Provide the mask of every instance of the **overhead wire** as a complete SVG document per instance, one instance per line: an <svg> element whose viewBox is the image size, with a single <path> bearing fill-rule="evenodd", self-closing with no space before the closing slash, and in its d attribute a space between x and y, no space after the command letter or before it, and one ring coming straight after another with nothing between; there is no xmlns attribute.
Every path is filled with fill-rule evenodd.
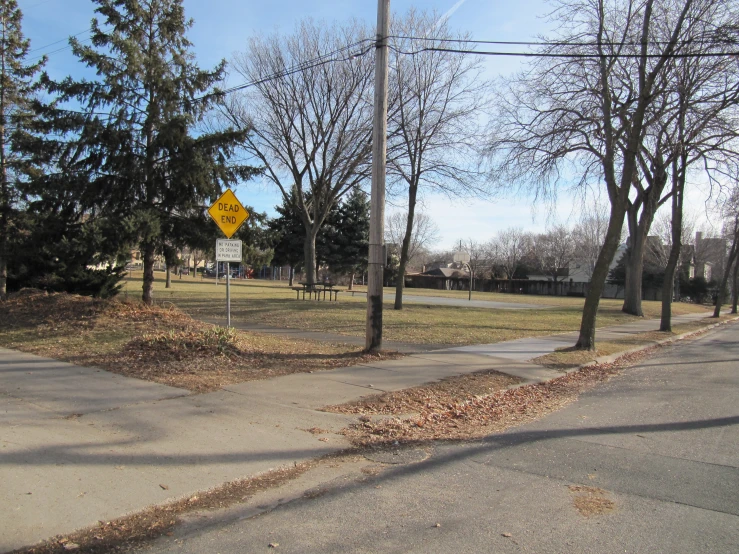
<svg viewBox="0 0 739 554"><path fill-rule="evenodd" d="M35 57L30 60L32 62L37 61L45 57L61 52L72 49L72 45L67 45L67 46L45 53L39 56ZM78 41L81 43L85 43L89 42L93 39L91 37L89 38Z"/></svg>
<svg viewBox="0 0 739 554"><path fill-rule="evenodd" d="M92 28L88 28L84 30L70 36L53 42L40 47L38 47L28 51L27 54L30 54L36 52L63 42L67 42L71 38L75 38L92 31Z"/></svg>
<svg viewBox="0 0 739 554"><path fill-rule="evenodd" d="M590 42L574 41L549 42L543 41L498 41L461 38L442 38L392 35L387 38L392 39L438 43L442 44L447 43L482 45L513 46L568 47L592 47L655 46L666 46L672 44L676 46L694 45L731 46L739 46L739 42L726 40L713 40L655 41L644 42L626 41L615 42L611 41ZM525 52L480 50L467 48L454 48L435 46L426 46L413 50L404 50L390 43L389 48L397 53L404 55L417 55L424 52L443 52L489 56L589 59L600 59L605 55L597 53L560 52L545 52L537 51ZM667 55L672 58L739 56L739 50L727 52L677 52ZM609 58L658 58L664 56L664 53L647 54L635 53L604 54Z"/></svg>
<svg viewBox="0 0 739 554"><path fill-rule="evenodd" d="M643 54L639 53L631 54L587 54L575 53L537 52L517 52L495 51L476 50L430 47L426 47L411 51L402 50L389 44L389 48L399 54L412 56L427 52L442 52L488 56L526 57L549 58L594 59L600 59L604 57L611 59L638 58L661 58L665 54ZM739 56L739 50L731 52L674 53L666 55L669 59L686 58L711 57L724 57Z"/></svg>
<svg viewBox="0 0 739 554"><path fill-rule="evenodd" d="M443 43L456 43L498 45L542 46L641 46L642 44L651 45L668 45L672 43L671 41L648 41L644 43L637 41L621 41L617 42L609 41L592 42L556 41L501 41L459 38L447 38L421 37L409 35L389 35L387 39L393 39L423 41ZM717 45L739 45L739 42L726 40L691 40L673 41L677 45L704 44Z"/></svg>
<svg viewBox="0 0 739 554"><path fill-rule="evenodd" d="M279 79L326 64L352 60L367 54L376 46L376 38L366 38L335 50L304 61L262 77L195 98L194 101L203 101L216 96L222 96ZM486 56L590 59L601 59L603 55L596 53L558 52L536 52L496 51L461 48L453 48L434 46L426 46L412 50L406 50L389 43L390 50L402 55L414 56L427 52L442 52ZM501 41L455 38L443 38L391 35L387 39L393 39L439 43L512 46L585 47L608 46L641 46L642 42L566 42L522 41ZM739 56L739 50L726 52L676 53L669 54L670 58ZM736 41L677 41L676 45L699 44L709 44L718 46L739 45ZM619 53L605 56L609 58L636 58L640 57L655 58L661 57L665 54ZM335 57L354 48L358 48L368 43L373 44L344 57ZM72 48L68 46L43 54L47 56ZM649 41L646 45L666 45L671 43L662 41ZM65 40L63 39L32 51L37 51ZM91 31L88 29L71 36L76 37ZM92 38L88 38L80 42L88 42Z"/></svg>
<svg viewBox="0 0 739 554"><path fill-rule="evenodd" d="M366 38L333 51L299 63L272 74L268 75L213 93L207 94L195 99L196 101L206 99L215 96L222 96L271 81L286 77L302 71L304 71L330 63L352 60L365 55L371 51L374 47L375 39ZM352 49L357 48L369 42L373 44L361 50L353 52L349 57L340 58L334 57Z"/></svg>

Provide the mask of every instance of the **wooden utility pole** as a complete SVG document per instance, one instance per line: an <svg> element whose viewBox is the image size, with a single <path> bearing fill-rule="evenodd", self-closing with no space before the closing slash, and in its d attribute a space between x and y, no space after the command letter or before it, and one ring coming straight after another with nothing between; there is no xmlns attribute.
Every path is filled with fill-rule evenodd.
<svg viewBox="0 0 739 554"><path fill-rule="evenodd" d="M372 144L373 167L372 171L370 229L368 272L366 339L366 351L379 351L382 345L383 276L385 261L383 257L386 165L387 133L388 73L388 45L390 0L378 0L375 72L374 113Z"/></svg>

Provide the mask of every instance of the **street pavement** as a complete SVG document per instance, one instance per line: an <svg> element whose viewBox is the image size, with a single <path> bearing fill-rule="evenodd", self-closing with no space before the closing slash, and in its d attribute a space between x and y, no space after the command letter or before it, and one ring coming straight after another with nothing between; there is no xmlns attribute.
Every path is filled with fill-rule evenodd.
<svg viewBox="0 0 739 554"><path fill-rule="evenodd" d="M424 451L427 459L384 467L377 476L357 475L335 479L294 500L277 505L272 510L233 512L226 517L214 516L170 537L164 537L138 550L139 554L241 553L274 551L288 553L366 553L389 552L428 553L472 552L600 553L609 552L650 553L726 553L739 551L739 345L736 326L727 326L695 341L668 346L662 354L628 370L567 407L536 422L477 442L458 444L431 444L413 448Z"/></svg>
<svg viewBox="0 0 739 554"><path fill-rule="evenodd" d="M508 348L494 344L477 352L459 348L419 353L402 359L229 386L210 394L190 395L188 391L114 375L95 368L85 368L0 348L0 552L29 545L57 534L65 533L233 480L341 450L348 445L341 435L317 436L307 430L316 427L335 433L352 421L352 417L319 411L322 406L345 402L386 391L398 390L455 375L491 368L515 375L529 383L553 378L560 374L526 361L542 352L538 339L531 340L527 358L525 340ZM656 328L656 321L635 323L632 329ZM629 332L627 327L602 331L598 334ZM558 339L546 339L554 350Z"/></svg>
<svg viewBox="0 0 739 554"><path fill-rule="evenodd" d="M492 309L519 310L547 309L553 307L549 305L526 303L503 302L480 300L475 299L475 294L473 290L472 300L462 298L446 297L426 296L405 293L402 297L403 303L440 305L447 306L468 307ZM384 294L385 302L394 302L395 298L395 293L389 292Z"/></svg>

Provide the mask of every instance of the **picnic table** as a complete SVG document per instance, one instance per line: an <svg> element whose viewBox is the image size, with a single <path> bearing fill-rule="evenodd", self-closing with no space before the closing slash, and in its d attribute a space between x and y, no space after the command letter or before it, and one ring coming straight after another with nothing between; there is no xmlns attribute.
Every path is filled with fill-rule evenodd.
<svg viewBox="0 0 739 554"><path fill-rule="evenodd" d="M300 299L302 294L302 299L305 300L306 292L310 300L315 295L316 300L320 300L322 293L324 301L328 291L329 301L338 299L339 292L343 292L345 289L336 288L335 283L325 282L300 282L298 285L291 288L296 291L296 299Z"/></svg>

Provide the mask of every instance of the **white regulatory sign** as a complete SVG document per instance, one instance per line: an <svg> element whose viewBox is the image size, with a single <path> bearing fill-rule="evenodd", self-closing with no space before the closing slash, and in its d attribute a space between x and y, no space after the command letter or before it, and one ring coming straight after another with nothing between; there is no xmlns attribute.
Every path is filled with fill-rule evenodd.
<svg viewBox="0 0 739 554"><path fill-rule="evenodd" d="M221 262L242 262L242 240L218 239L216 245L216 261Z"/></svg>

